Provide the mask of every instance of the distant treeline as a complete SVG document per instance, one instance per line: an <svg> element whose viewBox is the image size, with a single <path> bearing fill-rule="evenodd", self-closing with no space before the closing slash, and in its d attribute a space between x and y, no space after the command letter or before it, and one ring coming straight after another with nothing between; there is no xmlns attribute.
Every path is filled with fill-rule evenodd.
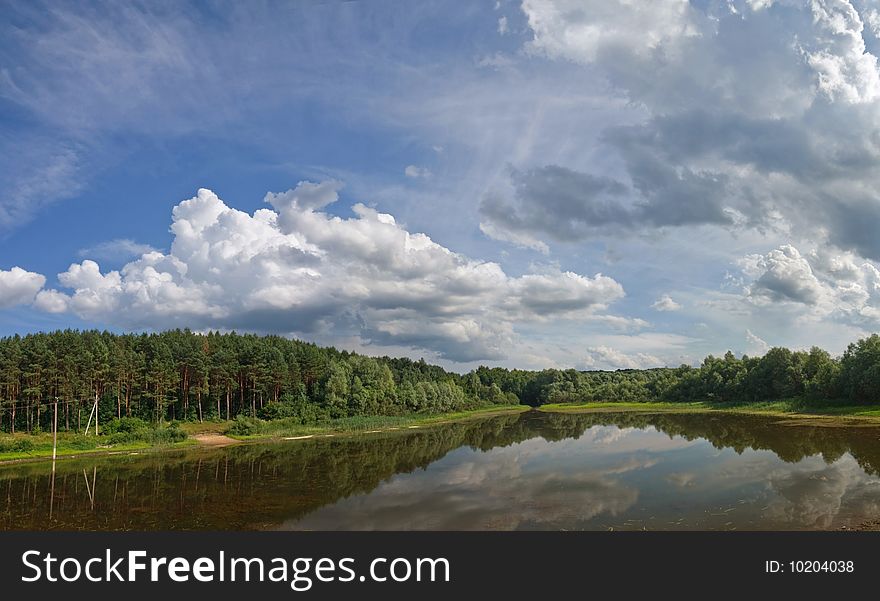
<svg viewBox="0 0 880 601"><path fill-rule="evenodd" d="M707 356L699 367L683 365L677 368L606 371L546 370L537 372L481 367L475 372L483 385L497 385L503 393L516 395L523 403L534 405L554 403L605 402L669 402L752 403L798 398L832 402L849 402L861 404L880 403L880 336L873 335L850 345L839 359L816 346L805 352L779 347L772 348L762 357L736 356L728 351L723 357Z"/></svg>
<svg viewBox="0 0 880 601"><path fill-rule="evenodd" d="M699 367L584 372L573 370L524 371L482 367L463 375L420 361L384 357L375 358L281 337L214 333L198 334L183 329L151 334L115 334L107 332L69 330L0 338L0 429L7 431L46 431L51 429L51 403L59 400L59 429L81 431L97 399L101 423L117 417L137 417L148 421L232 419L239 415L266 419L285 418L311 423L340 417L457 411L499 404L522 403L532 405L579 402L707 401L748 403L802 397L828 401L880 403L880 337L874 335L851 344L839 359L816 347L804 352L775 347L761 357L708 356Z"/></svg>

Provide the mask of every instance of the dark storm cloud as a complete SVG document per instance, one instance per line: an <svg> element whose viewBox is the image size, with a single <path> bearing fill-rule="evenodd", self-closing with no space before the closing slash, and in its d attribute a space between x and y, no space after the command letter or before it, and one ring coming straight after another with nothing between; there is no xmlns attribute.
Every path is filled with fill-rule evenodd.
<svg viewBox="0 0 880 601"><path fill-rule="evenodd" d="M648 228L705 224L730 224L731 220L722 203L728 179L724 174L677 169L643 146L634 143L626 152L634 190L615 180L552 165L512 174L513 198L493 194L487 195L480 204L480 212L484 229L493 232L521 235L522 239L536 238L567 242L583 240L598 234L619 231L636 231Z"/></svg>

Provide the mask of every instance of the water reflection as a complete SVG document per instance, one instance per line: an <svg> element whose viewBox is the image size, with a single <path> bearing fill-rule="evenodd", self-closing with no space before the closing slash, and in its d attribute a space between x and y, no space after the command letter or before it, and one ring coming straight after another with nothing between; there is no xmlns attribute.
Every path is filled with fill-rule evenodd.
<svg viewBox="0 0 880 601"><path fill-rule="evenodd" d="M880 429L873 427L825 427L751 416L680 414L549 414L529 412L403 432L160 454L59 461L54 474L48 463L0 468L0 528L9 529L558 529L780 529L849 527L880 516Z"/></svg>

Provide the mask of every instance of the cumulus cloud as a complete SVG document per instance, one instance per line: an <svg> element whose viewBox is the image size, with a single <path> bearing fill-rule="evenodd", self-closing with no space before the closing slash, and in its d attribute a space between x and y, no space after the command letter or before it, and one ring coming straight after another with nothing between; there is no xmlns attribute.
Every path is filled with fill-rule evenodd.
<svg viewBox="0 0 880 601"><path fill-rule="evenodd" d="M25 270L19 267L14 267L9 270L0 270L0 309L25 304L30 304L44 285L46 280L43 275Z"/></svg>
<svg viewBox="0 0 880 601"><path fill-rule="evenodd" d="M642 369L665 366L665 362L656 356L640 352L628 354L607 346L589 347L583 363L587 369Z"/></svg>
<svg viewBox="0 0 880 601"><path fill-rule="evenodd" d="M664 312L671 312L680 310L682 306L671 298L668 294L664 294L654 302L651 306L654 310Z"/></svg>
<svg viewBox="0 0 880 601"><path fill-rule="evenodd" d="M833 0L802 2L736 1L698 6L679 0L644 3L623 1L527 0L521 4L534 38L525 47L533 56L580 65L590 74L602 73L613 91L640 108L644 117L631 124L607 126L598 137L606 173L615 173L611 181L588 162L557 163L511 171L509 187L495 186L481 201L481 227L488 236L546 252L550 243L696 226L801 232L807 240L819 234L836 247L870 259L880 259L880 243L874 233L879 225L880 143L874 133L880 120L880 77L876 58L865 43L866 25L877 19L871 10L861 14L849 1Z"/></svg>
<svg viewBox="0 0 880 601"><path fill-rule="evenodd" d="M516 277L508 276L497 263L476 260L442 247L424 234L407 232L392 216L358 203L352 209L355 216L346 220L321 210L338 200L339 181L303 182L288 192L265 195L269 206L250 214L229 207L212 191L201 188L196 196L177 205L172 212L173 241L169 253L150 250L118 270L102 271L98 263L89 259L73 264L57 278L68 293L47 289L38 296L36 307L53 312L68 310L86 319L128 328L160 328L180 326L199 328L234 328L277 333L353 332L374 343L424 349L454 361L501 358L516 335L515 324L557 319L584 320L605 317L600 312L625 295L621 284L601 274L590 277L553 268ZM40 278L24 298L31 301L44 282Z"/></svg>
<svg viewBox="0 0 880 601"><path fill-rule="evenodd" d="M751 297L763 297L776 301L791 301L811 305L818 304L822 299L825 291L813 272L809 262L792 245L784 245L764 255L748 255L741 263L745 274L756 278L749 290Z"/></svg>
<svg viewBox="0 0 880 601"><path fill-rule="evenodd" d="M33 303L36 308L42 311L50 313L65 313L68 309L68 296L55 290L41 290L36 296Z"/></svg>
<svg viewBox="0 0 880 601"><path fill-rule="evenodd" d="M850 103L874 101L880 94L880 76L877 69L877 58L867 51L863 36L863 22L856 8L847 0L825 0L812 2L813 18L817 33L806 51L807 62L816 71L818 78L818 88L832 100L838 98Z"/></svg>
<svg viewBox="0 0 880 601"><path fill-rule="evenodd" d="M522 6L534 35L527 48L533 52L580 62L590 62L616 49L643 55L649 55L664 49L668 50L684 37L698 35L698 31L692 23L688 0L663 0L647 3L642 2L595 0L524 0Z"/></svg>
<svg viewBox="0 0 880 601"><path fill-rule="evenodd" d="M880 11L873 8L868 8L864 14L864 20L865 24L869 29L872 34L876 37L880 37Z"/></svg>
<svg viewBox="0 0 880 601"><path fill-rule="evenodd" d="M801 308L804 313L818 317L829 317L846 323L874 327L880 325L880 271L872 262L858 259L852 252L834 251L824 246L803 254L792 245L783 245L763 255L749 255L741 260L744 298L754 306L785 305Z"/></svg>

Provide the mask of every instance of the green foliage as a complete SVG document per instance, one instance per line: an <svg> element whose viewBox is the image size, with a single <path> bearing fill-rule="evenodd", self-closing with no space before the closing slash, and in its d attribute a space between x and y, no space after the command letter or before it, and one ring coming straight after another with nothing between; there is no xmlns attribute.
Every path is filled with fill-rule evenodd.
<svg viewBox="0 0 880 601"><path fill-rule="evenodd" d="M730 351L722 357L708 356L699 367L659 368L655 369L579 372L575 370L546 370L535 372L482 367L465 377L465 390L479 389L482 398L492 398L495 394L490 387L497 386L506 394L513 394L527 404L610 402L707 402L713 405L738 404L757 404L786 399L799 398L836 403L880 404L880 336L874 335L850 345L841 359L836 359L824 350L814 347L807 351L793 351L779 347L770 349L763 357L737 357Z"/></svg>
<svg viewBox="0 0 880 601"><path fill-rule="evenodd" d="M169 445L177 442L181 442L187 438L186 433L182 430L176 421L166 426L154 428L145 437L144 441L152 445Z"/></svg>
<svg viewBox="0 0 880 601"><path fill-rule="evenodd" d="M687 366L641 370L587 371L549 369L537 371L482 367L465 374L452 373L422 360L366 356L281 337L215 333L197 334L184 329L152 334L115 334L108 332L69 330L0 338L0 432L52 432L53 400L59 400L59 429L65 433L84 432L97 399L99 431L114 442L173 441L183 435L179 428L155 426L181 420L231 419L244 435L262 422L280 420L301 426L350 418L448 413L516 403L538 406L550 403L615 402L659 402L757 403L800 397L811 399L880 404L880 338L876 335L854 342L838 360L817 347L805 352L773 347L762 357L708 356L699 367Z"/></svg>
<svg viewBox="0 0 880 601"><path fill-rule="evenodd" d="M258 417L263 420L270 421L282 419L290 419L303 425L314 424L322 420L330 419L328 411L314 404L310 403L303 393L296 396L286 392L277 402L270 402L258 412Z"/></svg>
<svg viewBox="0 0 880 601"><path fill-rule="evenodd" d="M76 450L84 450L95 449L98 439L92 436L78 435L73 435L66 437L60 441L60 446L65 449Z"/></svg>
<svg viewBox="0 0 880 601"><path fill-rule="evenodd" d="M140 442L155 445L172 444L186 439L186 434L180 427L179 422L173 422L166 424L152 424L139 418L126 418L114 419L104 426L103 434L107 435L106 444L128 444Z"/></svg>
<svg viewBox="0 0 880 601"><path fill-rule="evenodd" d="M262 433L265 422L257 418L253 418L243 415L238 415L229 427L226 432L231 435L236 436L250 436Z"/></svg>
<svg viewBox="0 0 880 601"><path fill-rule="evenodd" d="M133 433L153 428L146 420L135 417L124 417L120 419L118 418L112 420L103 426L103 433L110 435L118 433Z"/></svg>
<svg viewBox="0 0 880 601"><path fill-rule="evenodd" d="M160 333L119 335L108 332L68 330L0 338L0 432L51 432L53 399L59 399L59 428L63 431L84 431L97 399L99 431L120 441L139 437L144 424L180 420L233 419L239 415L269 419L298 419L303 424L348 417L466 410L499 402L510 402L509 395L500 396L488 385L465 390L464 377L420 360L373 358L281 337L214 333L196 334L187 330L174 330ZM124 419L141 420L126 425Z"/></svg>
<svg viewBox="0 0 880 601"><path fill-rule="evenodd" d="M33 451L35 448L34 442L30 438L24 437L15 437L8 440L0 440L0 453L12 453L14 452L25 453Z"/></svg>

